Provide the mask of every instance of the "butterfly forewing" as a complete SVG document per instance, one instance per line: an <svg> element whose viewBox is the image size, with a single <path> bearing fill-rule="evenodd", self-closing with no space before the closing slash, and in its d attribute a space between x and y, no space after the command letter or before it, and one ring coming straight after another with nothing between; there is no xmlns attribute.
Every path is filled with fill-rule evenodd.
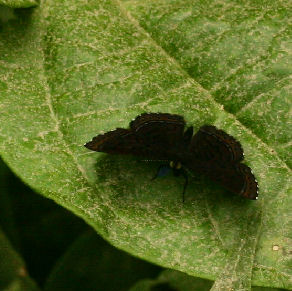
<svg viewBox="0 0 292 291"><path fill-rule="evenodd" d="M177 150L178 146L182 141L183 134L185 123L183 117L176 115L152 113L144 113L130 123L130 129L119 128L115 130L94 137L92 141L84 145L91 150L113 154L128 154L160 160L169 160Z"/></svg>
<svg viewBox="0 0 292 291"><path fill-rule="evenodd" d="M171 160L175 155L183 141L183 136L185 124L184 120L181 116L168 114L142 114L130 123L130 127L135 133L137 137L144 146L149 152L145 155L156 159L167 160Z"/></svg>
<svg viewBox="0 0 292 291"><path fill-rule="evenodd" d="M93 138L93 140L85 144L85 147L94 151L103 152L111 154L126 154L143 155L143 149L137 140L137 136L130 131L131 130L121 128L117 128L116 130L111 131L104 134L101 134Z"/></svg>

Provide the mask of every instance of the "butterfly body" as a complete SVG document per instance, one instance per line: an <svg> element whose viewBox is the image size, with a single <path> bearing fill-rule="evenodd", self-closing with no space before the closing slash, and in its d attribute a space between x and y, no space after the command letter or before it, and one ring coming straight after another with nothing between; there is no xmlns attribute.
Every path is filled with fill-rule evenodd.
<svg viewBox="0 0 292 291"><path fill-rule="evenodd" d="M182 172L185 177L187 182L187 177L184 171L186 169L208 176L212 180L216 182L232 192L249 199L257 199L258 195L258 189L257 182L250 168L241 162L244 156L242 147L237 140L223 131L211 125L203 125L194 136L193 133L193 127L188 127L185 131L185 122L183 117L179 115L164 113L143 113L131 121L129 129L118 128L115 130L94 137L93 140L85 144L86 147L94 151L103 152L111 154L128 154L150 159L168 162L173 169L175 176Z"/></svg>

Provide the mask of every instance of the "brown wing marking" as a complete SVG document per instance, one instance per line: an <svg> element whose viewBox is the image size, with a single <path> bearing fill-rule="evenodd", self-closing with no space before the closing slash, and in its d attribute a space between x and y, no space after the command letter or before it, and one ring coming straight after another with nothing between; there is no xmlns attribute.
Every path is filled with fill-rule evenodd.
<svg viewBox="0 0 292 291"><path fill-rule="evenodd" d="M177 125L180 125L183 129L185 126L185 122L183 117L179 115L174 114L162 113L143 113L135 118L130 124L130 128L134 130L135 131L139 131L139 128L145 126L146 124L153 123L167 123L165 124L173 123Z"/></svg>

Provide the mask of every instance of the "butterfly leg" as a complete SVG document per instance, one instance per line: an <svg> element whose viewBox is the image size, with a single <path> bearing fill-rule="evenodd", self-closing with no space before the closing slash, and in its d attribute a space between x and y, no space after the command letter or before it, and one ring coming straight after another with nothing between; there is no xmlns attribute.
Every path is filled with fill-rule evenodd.
<svg viewBox="0 0 292 291"><path fill-rule="evenodd" d="M185 179L185 181L183 189L183 196L182 194L183 198L183 204L185 200L185 194L188 183L188 176L185 170L182 169L181 172L182 175Z"/></svg>
<svg viewBox="0 0 292 291"><path fill-rule="evenodd" d="M182 168L178 169L173 169L174 176L178 176L182 175L184 177L185 181L183 189L182 197L182 201L184 204L185 198L185 194L188 183L188 176L186 171Z"/></svg>

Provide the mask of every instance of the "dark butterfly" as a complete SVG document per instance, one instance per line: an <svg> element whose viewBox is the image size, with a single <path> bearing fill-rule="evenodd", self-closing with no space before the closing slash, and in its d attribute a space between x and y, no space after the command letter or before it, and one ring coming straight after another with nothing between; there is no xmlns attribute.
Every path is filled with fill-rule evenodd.
<svg viewBox="0 0 292 291"><path fill-rule="evenodd" d="M130 129L118 128L112 131L97 136L84 145L90 150L112 154L124 154L135 155L154 160L170 162L168 166L162 165L159 169L155 177L165 175L171 167L175 175L182 174L185 178L185 183L183 193L183 201L184 199L184 194L188 181L188 177L185 168L205 175L230 191L246 198L255 200L258 196L258 187L257 182L250 168L241 162L244 157L243 150L239 142L233 137L211 125L203 125L195 135L193 135L193 127L188 127L185 131L185 122L182 116L165 113L143 113L135 118L130 124Z"/></svg>

